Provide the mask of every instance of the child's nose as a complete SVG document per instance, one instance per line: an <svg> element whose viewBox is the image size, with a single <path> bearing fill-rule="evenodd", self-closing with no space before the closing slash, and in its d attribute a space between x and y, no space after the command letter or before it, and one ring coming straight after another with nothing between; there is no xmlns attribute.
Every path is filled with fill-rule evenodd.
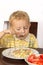
<svg viewBox="0 0 43 65"><path fill-rule="evenodd" d="M24 34L25 32L24 28L23 30L22 28L21 33Z"/></svg>

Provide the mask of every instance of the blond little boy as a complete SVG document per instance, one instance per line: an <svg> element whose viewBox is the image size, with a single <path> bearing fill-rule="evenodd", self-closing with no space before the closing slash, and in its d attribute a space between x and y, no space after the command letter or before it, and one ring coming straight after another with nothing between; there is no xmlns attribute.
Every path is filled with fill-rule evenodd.
<svg viewBox="0 0 43 65"><path fill-rule="evenodd" d="M28 48L26 47L34 48L38 48L38 45L37 40L35 36L33 34L29 33L30 25L31 27L29 15L25 12L23 11L15 11L17 12L13 12L10 16L9 20L10 28L7 30L3 30L5 31L0 32L0 47L16 47L21 48L25 47Z"/></svg>

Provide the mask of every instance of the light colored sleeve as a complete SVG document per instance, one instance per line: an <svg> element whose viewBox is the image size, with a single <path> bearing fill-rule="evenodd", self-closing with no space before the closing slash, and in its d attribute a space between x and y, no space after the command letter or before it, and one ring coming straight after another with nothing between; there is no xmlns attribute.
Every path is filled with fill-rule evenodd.
<svg viewBox="0 0 43 65"><path fill-rule="evenodd" d="M5 34L0 40L0 47L2 47L3 49L3 47L7 48L10 47L14 47L14 43L15 43L14 39L12 35L8 33L9 34Z"/></svg>
<svg viewBox="0 0 43 65"><path fill-rule="evenodd" d="M38 48L38 41L35 37L34 40L34 46L33 44L34 48Z"/></svg>
<svg viewBox="0 0 43 65"><path fill-rule="evenodd" d="M30 40L31 40L33 44L33 48L38 48L38 41L34 35L32 33L30 36Z"/></svg>

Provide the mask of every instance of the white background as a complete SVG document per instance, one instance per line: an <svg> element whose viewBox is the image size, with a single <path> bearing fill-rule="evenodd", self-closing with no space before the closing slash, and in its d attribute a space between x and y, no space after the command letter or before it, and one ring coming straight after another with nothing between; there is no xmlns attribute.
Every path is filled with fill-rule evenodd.
<svg viewBox="0 0 43 65"><path fill-rule="evenodd" d="M3 29L4 20L5 21L9 20L9 17L11 13L17 10L23 10L27 12L29 14L30 18L31 21L35 21L38 22L38 30L37 34L38 32L37 38L39 43L39 47L42 47L43 49L43 0L0 0L0 31L4 30Z"/></svg>

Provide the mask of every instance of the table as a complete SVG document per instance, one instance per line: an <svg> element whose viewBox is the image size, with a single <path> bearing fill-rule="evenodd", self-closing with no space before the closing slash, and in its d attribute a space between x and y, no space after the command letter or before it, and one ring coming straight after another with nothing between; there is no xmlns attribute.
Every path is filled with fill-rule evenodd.
<svg viewBox="0 0 43 65"><path fill-rule="evenodd" d="M24 61L26 60L18 60L18 61L13 59L9 59L5 57L2 56L2 51L7 48L0 48L0 65L29 65ZM38 48L35 50L39 51L40 54L43 54L43 48Z"/></svg>

